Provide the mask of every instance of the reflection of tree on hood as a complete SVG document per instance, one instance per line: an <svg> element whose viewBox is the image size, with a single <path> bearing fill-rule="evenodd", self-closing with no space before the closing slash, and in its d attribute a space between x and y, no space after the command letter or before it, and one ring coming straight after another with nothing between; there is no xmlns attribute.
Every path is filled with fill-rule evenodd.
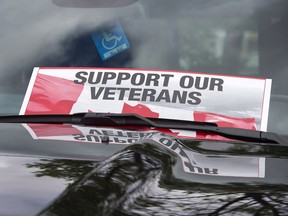
<svg viewBox="0 0 288 216"><path fill-rule="evenodd" d="M93 215L97 214L102 215L108 215L112 213L117 213L123 206L123 204L131 202L139 196L141 195L142 190L146 191L149 187L149 183L154 180L156 175L160 173L159 162L133 151L125 151L105 161L84 176L69 187L55 200L53 204L41 212L40 215L52 214L53 215Z"/></svg>
<svg viewBox="0 0 288 216"><path fill-rule="evenodd" d="M84 175L89 172L95 167L97 163L95 162L89 161L85 161L54 159L42 159L41 162L36 162L32 164L27 164L26 167L29 168L35 168L40 169L33 173L35 173L36 177L50 176L51 177L58 178L62 178L68 181L73 181L73 182L79 179Z"/></svg>
<svg viewBox="0 0 288 216"><path fill-rule="evenodd" d="M65 164L65 160L56 162L54 161L45 160L43 164L31 164L27 167L39 167L41 171L35 173L40 177L45 175L49 175L55 177L63 177L75 181L51 204L38 215L124 215L128 214L147 215L211 215L215 216L230 213L239 214L243 213L255 215L280 215L288 210L286 201L287 193L265 192L261 186L250 192L237 192L237 189L243 191L243 185L235 185L233 190L229 190L227 185L210 185L198 183L188 183L175 178L171 173L171 167L175 162L172 156L154 147L142 145L142 146L132 146L123 151L96 165L90 162L76 164L79 162Z"/></svg>

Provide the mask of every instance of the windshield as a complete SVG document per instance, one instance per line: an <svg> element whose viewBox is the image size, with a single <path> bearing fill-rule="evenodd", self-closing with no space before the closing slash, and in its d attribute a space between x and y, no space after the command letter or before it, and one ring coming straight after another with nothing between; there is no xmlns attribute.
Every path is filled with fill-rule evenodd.
<svg viewBox="0 0 288 216"><path fill-rule="evenodd" d="M273 79L271 94L268 124L268 131L287 134L288 87L286 83L288 76L286 69L288 65L288 32L287 28L288 16L288 1L284 0L182 0L176 1L172 0L104 1L93 0L88 1L62 0L0 0L0 81L1 85L0 98L0 114L19 114L20 110L34 67L65 67L74 68L79 67L122 68L185 71ZM116 37L109 33L103 33L111 28L122 33ZM116 47L116 42L124 39L122 46ZM102 32L103 38L98 38L98 32ZM107 53L102 49L113 50ZM98 48L101 41L103 48ZM245 112L245 104L241 109Z"/></svg>

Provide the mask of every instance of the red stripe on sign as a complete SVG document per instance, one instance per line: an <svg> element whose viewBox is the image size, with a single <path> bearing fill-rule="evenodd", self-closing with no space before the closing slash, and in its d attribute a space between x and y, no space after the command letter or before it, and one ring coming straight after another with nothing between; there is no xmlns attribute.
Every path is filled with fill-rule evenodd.
<svg viewBox="0 0 288 216"><path fill-rule="evenodd" d="M71 125L65 125L47 124L28 124L28 125L33 131L38 138L40 137L55 136L61 136L77 134L82 134L82 132L75 128Z"/></svg>
<svg viewBox="0 0 288 216"><path fill-rule="evenodd" d="M193 115L194 115L194 121L205 122L211 122L215 123L220 127L224 127L241 128L245 129L256 130L256 126L255 118L239 118L216 114L203 112L197 112L195 111ZM199 139L205 139L226 140L230 140L221 136L199 132L197 132L196 138Z"/></svg>
<svg viewBox="0 0 288 216"><path fill-rule="evenodd" d="M145 117L154 118L158 118L160 113L154 112L148 107L142 104L138 104L134 106L130 106L129 104L125 103L124 104L122 109L122 113L126 113L127 114L131 113L138 114Z"/></svg>
<svg viewBox="0 0 288 216"><path fill-rule="evenodd" d="M51 76L42 74L38 74L29 100L26 109L25 114L70 114L72 108L75 103L78 99L84 87L84 84L76 84L72 81L61 78Z"/></svg>
<svg viewBox="0 0 288 216"><path fill-rule="evenodd" d="M200 112L194 111L194 121L207 122L211 122L215 123L220 127L225 127L242 128L247 129L256 130L256 125L255 127L256 121L255 123L255 118L239 118L222 115L212 113Z"/></svg>

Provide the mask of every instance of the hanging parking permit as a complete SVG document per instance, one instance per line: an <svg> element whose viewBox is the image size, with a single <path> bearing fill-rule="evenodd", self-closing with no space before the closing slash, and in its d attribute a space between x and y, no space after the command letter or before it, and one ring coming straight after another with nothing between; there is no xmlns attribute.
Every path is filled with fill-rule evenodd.
<svg viewBox="0 0 288 216"><path fill-rule="evenodd" d="M114 25L107 29L100 31L95 32L91 34L93 40L101 57L102 60L104 61L126 50L130 48L130 45L128 40L119 21L116 21Z"/></svg>

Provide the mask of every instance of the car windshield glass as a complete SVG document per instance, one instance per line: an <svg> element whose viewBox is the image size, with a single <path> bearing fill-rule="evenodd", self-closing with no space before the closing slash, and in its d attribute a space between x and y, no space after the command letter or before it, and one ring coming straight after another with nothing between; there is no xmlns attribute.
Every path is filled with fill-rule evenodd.
<svg viewBox="0 0 288 216"><path fill-rule="evenodd" d="M0 114L18 114L20 110L34 67L64 67L141 68L156 70L168 70L200 72L210 74L222 74L247 77L268 78L273 80L270 103L268 127L268 131L287 134L288 119L287 115L288 105L288 87L286 83L288 76L287 68L288 64L288 32L287 28L288 16L288 0L193 0L117 0L106 1L92 0L79 1L71 0L1 0L0 5L0 89ZM97 32L103 32L112 27L124 33L120 36L116 37L108 33L103 35L102 41L97 38ZM121 47L117 47L117 53L109 52L103 52L96 43L102 42L102 48L107 50L114 49L120 38L125 40Z"/></svg>

